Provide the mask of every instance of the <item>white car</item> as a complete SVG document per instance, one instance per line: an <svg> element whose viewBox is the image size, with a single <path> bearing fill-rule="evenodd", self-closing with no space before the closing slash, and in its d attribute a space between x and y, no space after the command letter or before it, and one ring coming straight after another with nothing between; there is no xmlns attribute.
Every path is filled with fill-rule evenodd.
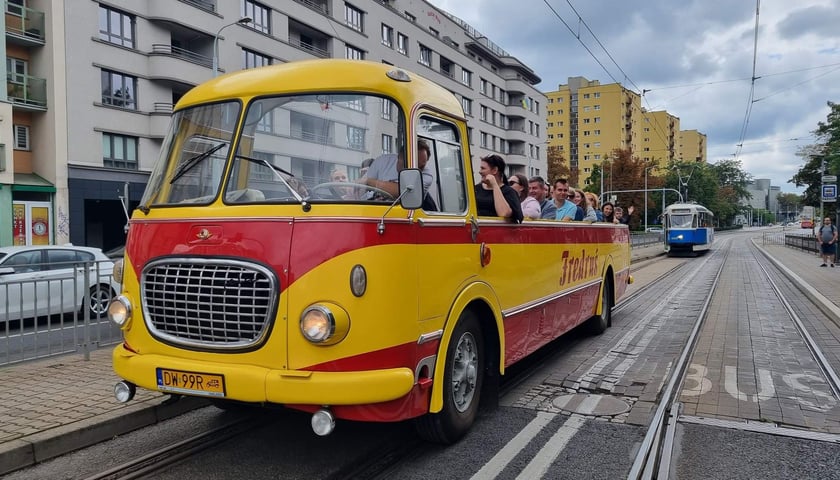
<svg viewBox="0 0 840 480"><path fill-rule="evenodd" d="M97 318L104 315L111 300L119 291L120 285L113 280L114 263L98 248L63 245L44 245L40 246L24 246L0 247L0 322L66 313L78 312L83 320L86 308L90 313L90 318ZM86 289L89 293L89 303L85 304ZM86 285L85 272L88 272Z"/></svg>

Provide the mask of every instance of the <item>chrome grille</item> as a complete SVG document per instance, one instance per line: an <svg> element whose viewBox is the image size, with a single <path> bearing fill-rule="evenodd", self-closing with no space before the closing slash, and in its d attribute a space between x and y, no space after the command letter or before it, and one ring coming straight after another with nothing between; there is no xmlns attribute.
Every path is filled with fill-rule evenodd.
<svg viewBox="0 0 840 480"><path fill-rule="evenodd" d="M190 258L169 258L149 263L143 271L141 279L144 315L146 323L152 335L166 342L193 347L212 349L238 349L250 347L262 342L269 328L276 308L278 287L275 275L271 270L261 265L234 260Z"/></svg>

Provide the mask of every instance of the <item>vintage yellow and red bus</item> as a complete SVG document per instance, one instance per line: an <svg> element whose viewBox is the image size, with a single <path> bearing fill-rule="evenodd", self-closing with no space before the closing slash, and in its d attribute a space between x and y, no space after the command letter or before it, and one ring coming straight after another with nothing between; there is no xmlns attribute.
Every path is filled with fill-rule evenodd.
<svg viewBox="0 0 840 480"><path fill-rule="evenodd" d="M113 351L113 369L123 380L114 388L118 400L129 401L138 387L174 394L207 397L222 407L239 403L286 406L311 412L313 429L320 435L331 432L337 419L384 421L415 420L422 437L443 443L456 441L471 425L483 396L486 401L508 366L585 321L598 334L610 324L612 306L631 280L629 234L625 225L527 220L522 224L477 215L466 121L460 102L452 93L416 74L387 65L360 61L314 60L250 69L221 76L190 90L176 105L169 131L139 207L132 214L124 259L119 269L123 292L109 307L109 317L124 330L124 342ZM372 159L400 164L398 194L359 182ZM432 154L422 172L417 168L418 139L426 142ZM434 209L420 207L427 193L434 199Z"/></svg>

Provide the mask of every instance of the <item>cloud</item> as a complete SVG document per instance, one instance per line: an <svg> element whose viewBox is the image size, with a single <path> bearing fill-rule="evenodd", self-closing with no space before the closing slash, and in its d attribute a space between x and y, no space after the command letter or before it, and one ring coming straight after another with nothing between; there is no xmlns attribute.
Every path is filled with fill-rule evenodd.
<svg viewBox="0 0 840 480"><path fill-rule="evenodd" d="M536 87L549 92L575 75L600 80L602 84L617 82L640 93L645 89L645 107L665 110L681 118L681 129L696 129L708 135L709 162L731 157L743 142L739 158L748 172L759 178L769 178L786 192L796 188L787 182L804 162L795 155L798 146L815 142L810 134L827 114L826 100L840 101L840 11L840 2L821 0L765 0L761 2L758 42L755 35L756 3L713 0L627 2L622 0L572 1L576 14L565 0L539 0L430 0L433 4L463 19L498 45L527 64L544 80ZM754 102L748 102L752 89ZM752 84L754 64L756 80ZM610 53L611 59L598 42Z"/></svg>

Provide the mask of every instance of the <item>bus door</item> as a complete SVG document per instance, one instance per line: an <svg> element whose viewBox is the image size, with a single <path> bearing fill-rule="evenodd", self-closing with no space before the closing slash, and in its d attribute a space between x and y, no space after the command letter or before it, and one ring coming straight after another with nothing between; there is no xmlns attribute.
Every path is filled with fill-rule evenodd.
<svg viewBox="0 0 840 480"><path fill-rule="evenodd" d="M423 289L418 306L419 320L441 323L448 313L455 293L460 289L467 279L477 274L480 267L477 247L472 241L472 225L468 217L468 186L473 174L464 165L465 150L462 146L462 139L456 123L429 113L420 113L417 124L417 143L424 142L429 146L430 156L424 172L424 187L430 182L428 190L433 206L428 201L424 202L424 209L414 212L421 220L417 222L418 238L419 287Z"/></svg>

